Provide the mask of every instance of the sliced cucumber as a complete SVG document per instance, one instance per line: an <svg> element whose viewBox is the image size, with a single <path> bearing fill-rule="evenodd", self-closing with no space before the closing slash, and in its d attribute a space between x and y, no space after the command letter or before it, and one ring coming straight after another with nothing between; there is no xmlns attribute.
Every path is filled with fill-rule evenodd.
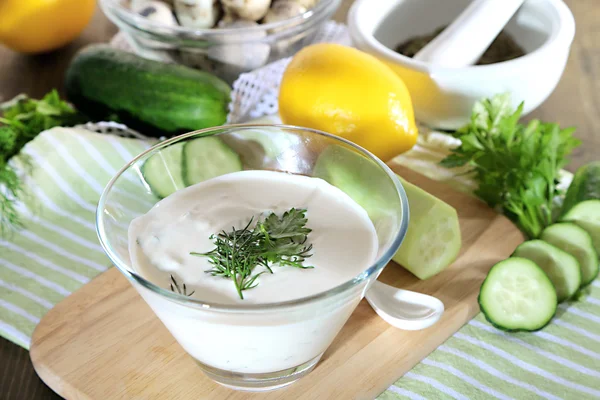
<svg viewBox="0 0 600 400"><path fill-rule="evenodd" d="M239 156L219 138L215 137L202 137L184 143L182 164L183 172L183 180L188 186L222 175L242 170L242 164Z"/></svg>
<svg viewBox="0 0 600 400"><path fill-rule="evenodd" d="M565 222L550 225L542 233L540 238L545 241L574 256L579 263L581 270L582 287L592 282L598 274L599 268L598 256L593 246L591 237L584 229L573 223Z"/></svg>
<svg viewBox="0 0 600 400"><path fill-rule="evenodd" d="M399 250L394 256L393 260L403 266L420 279L427 279L437 274L450 265L458 256L461 246L461 235L458 217L456 210L446 203L403 179L399 178L406 192L410 209L410 219L407 233Z"/></svg>
<svg viewBox="0 0 600 400"><path fill-rule="evenodd" d="M598 254L600 254L600 200L588 200L579 203L573 207L563 216L562 220L576 223L579 226L586 230L591 237L595 249Z"/></svg>
<svg viewBox="0 0 600 400"><path fill-rule="evenodd" d="M160 198L164 198L178 190L186 187L182 177L182 150L185 143L177 143L168 147L162 149L153 155L145 161L141 169L143 177L150 188L155 195Z"/></svg>
<svg viewBox="0 0 600 400"><path fill-rule="evenodd" d="M488 321L501 330L510 331L534 331L542 328L549 323L556 311L557 305L557 298L554 286L544 271L532 261L524 258L513 257L498 263L492 267L481 287L478 300L482 311Z"/></svg>
<svg viewBox="0 0 600 400"><path fill-rule="evenodd" d="M558 303L572 297L578 291L581 284L581 273L579 263L572 255L542 240L530 240L518 246L513 255L517 257L525 258L530 260L537 264L548 276L552 282L556 290Z"/></svg>

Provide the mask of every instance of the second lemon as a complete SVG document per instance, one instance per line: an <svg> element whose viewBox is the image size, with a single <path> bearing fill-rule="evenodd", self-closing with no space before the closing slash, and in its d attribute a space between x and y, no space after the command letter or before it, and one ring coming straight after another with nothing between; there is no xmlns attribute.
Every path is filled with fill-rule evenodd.
<svg viewBox="0 0 600 400"><path fill-rule="evenodd" d="M322 130L347 139L367 149L385 162L413 147L417 139L418 132L415 124L412 104L408 90L402 80L386 65L374 57L352 48L334 44L317 44L305 48L295 55L285 71L279 92L279 107L280 115L284 123Z"/></svg>
<svg viewBox="0 0 600 400"><path fill-rule="evenodd" d="M54 50L67 44L77 37L87 25L92 17L96 6L95 0L0 0L0 42L13 50L24 53L41 53Z"/></svg>

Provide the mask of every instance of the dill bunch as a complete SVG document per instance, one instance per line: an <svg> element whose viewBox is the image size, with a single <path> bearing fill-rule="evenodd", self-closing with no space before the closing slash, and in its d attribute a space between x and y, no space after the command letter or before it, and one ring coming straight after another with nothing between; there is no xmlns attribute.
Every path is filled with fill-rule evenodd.
<svg viewBox="0 0 600 400"><path fill-rule="evenodd" d="M252 224L253 219L242 229L233 228L229 231L224 231L210 238L214 240L215 248L209 252L205 253L192 252L191 255L208 258L213 267L209 270L205 271L213 276L219 276L233 280L236 289L241 299L243 299L243 291L256 287L258 277L265 273L273 273L272 266L289 267L308 269L313 267L304 265L305 260L311 256L312 244L306 244L311 229L307 228L306 210L293 208L278 216L272 212L264 221L259 221L254 228L250 228ZM265 269L258 273L253 272L257 266L261 266Z"/></svg>

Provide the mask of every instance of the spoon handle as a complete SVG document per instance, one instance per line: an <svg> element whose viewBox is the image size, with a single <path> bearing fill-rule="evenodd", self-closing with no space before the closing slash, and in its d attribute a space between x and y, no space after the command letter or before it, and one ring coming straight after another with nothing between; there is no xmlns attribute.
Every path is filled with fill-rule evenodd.
<svg viewBox="0 0 600 400"><path fill-rule="evenodd" d="M415 55L414 59L445 67L462 67L475 64L525 0L474 0L449 26Z"/></svg>
<svg viewBox="0 0 600 400"><path fill-rule="evenodd" d="M365 295L366 299L379 316L391 325L404 330L419 330L427 328L437 322L440 318L444 311L444 306L442 302L435 297L411 291L400 289L375 281Z"/></svg>

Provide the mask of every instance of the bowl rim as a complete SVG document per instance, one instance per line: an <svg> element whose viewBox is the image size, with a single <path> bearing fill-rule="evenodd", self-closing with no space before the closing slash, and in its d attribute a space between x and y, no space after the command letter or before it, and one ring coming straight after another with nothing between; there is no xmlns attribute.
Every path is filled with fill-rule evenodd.
<svg viewBox="0 0 600 400"><path fill-rule="evenodd" d="M100 0L100 5L104 12L109 16L113 16L126 23L131 27L141 31L157 35L168 36L187 35L183 38L188 39L195 37L198 39L231 35L239 35L244 36L249 34L267 32L267 37L279 35L286 28L293 28L313 20L320 21L319 16L328 15L327 10L333 12L339 5L342 0L321 0L312 8L303 13L288 19L273 22L256 26L240 28L210 28L202 29L190 28L179 25L173 26L167 26L147 19L135 13L123 5L121 0Z"/></svg>
<svg viewBox="0 0 600 400"><path fill-rule="evenodd" d="M462 67L445 67L421 61L402 55L387 47L376 38L374 34L376 27L371 34L364 31L363 25L360 21L362 7L365 7L369 0L356 0L348 12L347 24L354 42L362 42L374 52L392 62L404 65L418 71L427 73L452 74L457 72L474 74L485 73L497 73L508 67L519 68L542 56L547 52L552 51L553 46L562 41L566 43L566 49L570 48L575 36L575 21L572 13L567 5L561 0L544 0L551 5L557 17L558 24L552 24L548 37L543 44L531 52L514 59L496 63L483 65L473 65Z"/></svg>
<svg viewBox="0 0 600 400"><path fill-rule="evenodd" d="M394 172L383 162L367 150L343 138L321 131L314 129L282 124L269 125L265 124L233 124L207 128L186 133L158 143L138 155L126 164L113 176L104 189L99 199L96 211L96 231L100 244L111 261L130 282L139 284L145 288L160 296L185 306L199 307L203 309L222 312L261 312L304 305L336 296L349 291L366 280L379 273L388 263L397 251L405 237L408 229L409 217L409 205L406 193L400 181ZM237 129L250 130L259 128L265 129L282 129L307 132L332 139L349 146L377 164L387 175L394 185L402 207L400 224L388 249L370 265L353 278L325 291L296 299L279 302L252 304L226 304L206 301L185 296L165 289L147 280L133 271L111 246L107 237L104 220L104 210L107 199L113 187L119 178L142 158L172 144L198 135L211 136L220 131L229 131Z"/></svg>

